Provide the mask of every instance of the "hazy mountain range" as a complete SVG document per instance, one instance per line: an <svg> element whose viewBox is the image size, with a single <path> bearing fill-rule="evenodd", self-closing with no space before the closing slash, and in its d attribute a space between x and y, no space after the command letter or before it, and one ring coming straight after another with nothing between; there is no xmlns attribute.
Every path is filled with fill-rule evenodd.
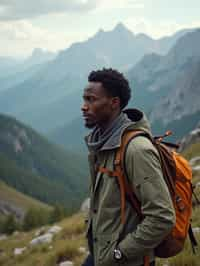
<svg viewBox="0 0 200 266"><path fill-rule="evenodd" d="M80 112L81 99L82 91L87 80L87 74L93 69L104 67L115 67L124 71L130 82L133 92L133 99L129 105L141 108L148 114L156 131L163 130L174 121L182 126L181 120L183 116L190 121L190 128L184 127L186 133L198 120L199 105L198 71L200 34L200 30L183 30L171 36L155 40L146 35L133 33L120 23L111 31L100 30L93 36L84 42L73 44L67 49L60 52L57 56L43 53L39 50L34 51L30 59L26 60L27 69L8 78L10 86L6 87L4 79L0 79L0 85L5 87L0 93L0 112L11 114L49 136L55 141L66 146L75 146L79 147L84 133ZM186 101L191 89L191 85L194 99L191 103ZM191 122L191 115L195 117ZM178 133L177 138L183 135ZM77 136L79 141L75 141Z"/></svg>
<svg viewBox="0 0 200 266"><path fill-rule="evenodd" d="M126 73L131 85L133 97L128 107L138 107L145 111L151 120L152 127L154 134L160 134L165 132L165 130L171 129L174 133L173 140L180 140L186 134L195 127L200 119L200 89L199 84L200 70L199 66L200 62L200 52L199 48L200 40L200 29L195 31L186 33L178 39L174 46L168 51L166 55L160 55L153 53L145 55L135 66ZM84 145L82 138L86 131L83 128L80 117L72 122L55 131L51 134L51 138L66 147L74 148L78 149ZM72 134L77 141L72 141Z"/></svg>
<svg viewBox="0 0 200 266"><path fill-rule="evenodd" d="M42 132L47 132L63 126L67 123L72 121L80 115L80 107L82 90L86 82L88 73L94 69L105 67L116 67L121 70L127 70L134 66L145 54L155 52L159 54L166 54L176 41L188 31L184 30L177 33L172 36L155 40L148 36L143 34L139 34L135 35L120 23L111 31L106 32L102 30L98 31L93 37L84 42L72 44L68 49L62 51L54 58L50 61L41 63L35 64L38 53L37 49L24 65L29 66L25 69L21 70L6 78L0 80L0 91L3 90L0 94L0 111L14 116ZM34 62L31 66L29 61ZM46 58L45 56L40 56Z"/></svg>

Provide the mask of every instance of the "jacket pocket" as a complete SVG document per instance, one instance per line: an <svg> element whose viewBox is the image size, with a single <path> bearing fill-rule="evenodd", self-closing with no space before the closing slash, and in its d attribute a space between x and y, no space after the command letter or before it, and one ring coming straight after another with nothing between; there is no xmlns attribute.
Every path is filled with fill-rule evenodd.
<svg viewBox="0 0 200 266"><path fill-rule="evenodd" d="M117 243L118 237L118 235L103 235L98 238L99 239L99 243L97 255L98 256L97 260L98 262L98 266L109 266L116 265L116 261L114 259L114 249Z"/></svg>

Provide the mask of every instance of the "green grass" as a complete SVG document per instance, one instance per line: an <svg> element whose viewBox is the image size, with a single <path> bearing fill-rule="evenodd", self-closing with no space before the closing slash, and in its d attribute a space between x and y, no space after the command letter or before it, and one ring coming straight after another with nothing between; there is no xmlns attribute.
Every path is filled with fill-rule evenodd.
<svg viewBox="0 0 200 266"><path fill-rule="evenodd" d="M34 230L28 233L21 233L17 236L12 236L5 240L0 242L0 250L4 250L0 257L0 266L55 266L60 262L64 260L68 260L73 261L75 266L80 266L86 254L81 254L79 250L80 247L86 246L86 242L84 232L85 231L84 218L82 214L77 214L73 216L65 219L58 224L63 228L62 231L55 236L53 242L50 244L45 244L39 245L35 247L30 247L29 243L34 237L36 230ZM163 266L163 264L167 262L169 266L199 266L200 256L200 252L195 255L192 252L191 246L189 241L187 239L185 246L184 251L177 256L169 259L156 259L156 266ZM22 255L16 256L12 255L15 248L24 247L24 246L28 247L26 251ZM200 215L200 209L198 208L195 215ZM200 244L200 235L198 235L197 238ZM46 229L50 228L46 225Z"/></svg>
<svg viewBox="0 0 200 266"><path fill-rule="evenodd" d="M183 151L183 155L186 156L184 157L190 160L192 158L198 156L200 156L200 143L197 143L190 145L187 149Z"/></svg>
<svg viewBox="0 0 200 266"><path fill-rule="evenodd" d="M30 208L50 209L51 208L50 206L35 199L25 195L20 192L16 191L14 188L10 187L0 180L0 200L2 200L10 203L25 210L29 209Z"/></svg>
<svg viewBox="0 0 200 266"><path fill-rule="evenodd" d="M64 219L62 222L58 223L63 229L61 232L54 236L53 242L49 244L44 244L32 247L29 244L30 240L34 238L35 233L37 229L27 233L19 233L18 236L11 236L6 240L0 241L0 251L1 249L0 264L2 266L54 266L58 263L64 260L69 260L73 261L75 266L80 266L81 263L86 255L80 253L79 248L86 245L84 234L85 228L84 222L84 218L82 214L77 214L69 218ZM15 248L20 248L25 247L26 245L27 249L22 255L14 256L13 253ZM50 228L46 225L46 229Z"/></svg>

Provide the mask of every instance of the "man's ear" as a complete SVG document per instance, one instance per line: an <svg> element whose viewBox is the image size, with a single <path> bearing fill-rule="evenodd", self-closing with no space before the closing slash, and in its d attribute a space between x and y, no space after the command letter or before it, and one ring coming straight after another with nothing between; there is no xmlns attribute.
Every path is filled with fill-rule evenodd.
<svg viewBox="0 0 200 266"><path fill-rule="evenodd" d="M117 110L120 109L120 98L118 97L113 97L112 100L112 105L111 105L113 110Z"/></svg>

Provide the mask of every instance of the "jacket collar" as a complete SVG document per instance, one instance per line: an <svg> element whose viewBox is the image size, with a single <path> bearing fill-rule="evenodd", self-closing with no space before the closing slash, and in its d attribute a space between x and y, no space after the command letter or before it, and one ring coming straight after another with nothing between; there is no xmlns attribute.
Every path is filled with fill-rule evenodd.
<svg viewBox="0 0 200 266"><path fill-rule="evenodd" d="M116 128L111 137L103 144L99 150L100 151L110 150L115 149L120 147L121 143L122 136L126 130L142 130L151 134L150 131L150 127L148 122L144 113L137 109L127 109L122 112L127 115L128 120L122 124L121 126ZM85 139L88 146L88 143L91 138L93 133L94 133L94 129Z"/></svg>

